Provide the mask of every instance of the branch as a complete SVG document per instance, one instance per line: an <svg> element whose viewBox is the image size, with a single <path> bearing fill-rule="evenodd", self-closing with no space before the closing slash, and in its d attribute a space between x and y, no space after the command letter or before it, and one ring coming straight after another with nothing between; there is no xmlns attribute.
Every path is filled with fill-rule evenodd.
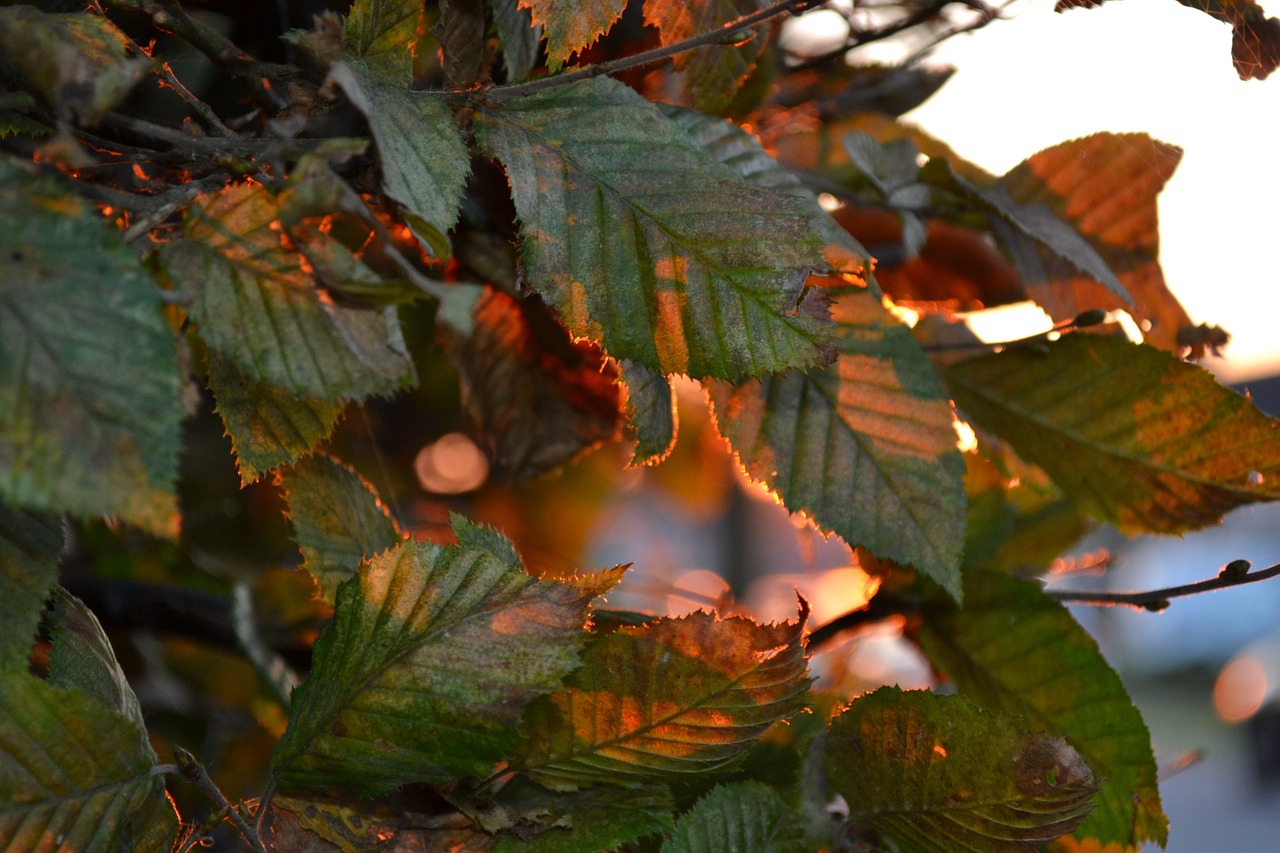
<svg viewBox="0 0 1280 853"><path fill-rule="evenodd" d="M1280 563L1254 573L1250 571L1251 564L1245 560L1236 560L1226 565L1216 577L1183 585L1139 592L1122 592L1118 593L1063 590L1047 590L1047 595L1060 602L1107 606L1122 605L1152 611L1160 611L1169 607L1172 599L1266 580L1280 575Z"/></svg>
<svg viewBox="0 0 1280 853"><path fill-rule="evenodd" d="M831 642L842 632L898 616L912 615L919 612L919 605L917 601L894 597L877 595L864 607L843 614L816 628L809 633L807 645L810 652Z"/></svg>
<svg viewBox="0 0 1280 853"><path fill-rule="evenodd" d="M474 99L477 95L487 98L504 98L528 95L558 86L603 75L616 73L655 62L704 45L740 42L739 32L784 14L799 15L819 6L819 0L783 0L760 11L744 16L715 29L677 42L625 57L588 66L572 72L551 76L520 84L498 86L479 92L458 90L448 93Z"/></svg>
<svg viewBox="0 0 1280 853"><path fill-rule="evenodd" d="M212 780L203 766L191 753L179 746L173 746L173 752L177 770L180 776L196 785L236 827L255 853L268 853L255 827L250 827L236 807L231 804Z"/></svg>

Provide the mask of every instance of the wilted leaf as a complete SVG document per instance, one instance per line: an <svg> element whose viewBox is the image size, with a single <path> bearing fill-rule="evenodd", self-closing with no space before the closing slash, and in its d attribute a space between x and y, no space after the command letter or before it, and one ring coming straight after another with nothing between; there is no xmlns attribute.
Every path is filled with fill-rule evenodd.
<svg viewBox="0 0 1280 853"><path fill-rule="evenodd" d="M4 675L4 689L0 691L0 849L19 851L52 850L97 851L130 850L139 853L168 853L178 833L177 815L165 792L163 777L151 774L155 757L134 724L79 691L59 689L26 674L10 672Z"/></svg>
<svg viewBox="0 0 1280 853"><path fill-rule="evenodd" d="M810 232L811 213L802 200L765 191L742 180L704 150L651 103L618 82L602 78L568 85L477 112L475 132L482 149L505 165L521 222L522 256L529 283L553 305L572 334L597 339L616 359L631 359L659 372L730 378L822 363L830 331L821 295L801 292L809 270L823 267L818 239Z"/></svg>
<svg viewBox="0 0 1280 853"><path fill-rule="evenodd" d="M1148 730L1114 671L1106 664L1095 642L1061 605L1050 600L1036 584L993 573L977 572L967 575L965 603L962 609L946 604L926 611L919 638L930 660L954 679L962 695L979 706L1018 718L1026 726L1065 736L1091 769L1101 788L1094 801L1094 810L1075 836L1131 846L1150 841L1165 845L1168 823L1161 808Z"/></svg>
<svg viewBox="0 0 1280 853"><path fill-rule="evenodd" d="M805 853L812 848L807 846L798 820L775 790L757 781L716 787L678 821L672 834L661 849L661 853L778 853Z"/></svg>
<svg viewBox="0 0 1280 853"><path fill-rule="evenodd" d="M593 640L583 652L583 663L568 679L567 688L532 703L521 727L527 738L512 766L555 790L572 790L595 783L624 784L704 773L727 766L742 756L769 725L803 708L809 682L802 639L808 608L803 604L797 622L763 626L741 616L723 620L705 612L625 628Z"/></svg>
<svg viewBox="0 0 1280 853"><path fill-rule="evenodd" d="M337 63L330 70L330 75L367 119L379 152L384 185L388 194L404 206L408 214L408 223L437 256L448 255L448 244L443 235L456 221L470 164L467 150L451 111L442 100L410 91L406 86L380 82L369 75L367 69L355 63Z"/></svg>
<svg viewBox="0 0 1280 853"><path fill-rule="evenodd" d="M1144 332L1145 341L1165 349L1176 350L1178 332L1193 324L1181 305L1167 288L1159 262L1157 196L1181 160L1181 149L1155 140L1144 134L1099 134L1066 142L1035 154L997 181L1019 205L1043 205L1090 242L1130 296L1132 305L1095 280L1047 251L1039 252L1044 276L1026 279L1027 292L1056 321L1067 320L1086 310L1125 308L1138 322L1149 321L1152 327Z"/></svg>
<svg viewBox="0 0 1280 853"><path fill-rule="evenodd" d="M898 323L869 291L852 291L835 304L840 356L832 368L770 376L735 387L719 382L710 389L716 421L750 476L776 491L789 511L808 515L823 529L837 533L851 545L863 545L878 557L908 563L942 583L953 595L960 596L959 566L964 535L963 461L959 453L950 405L929 361L905 327Z"/></svg>
<svg viewBox="0 0 1280 853"><path fill-rule="evenodd" d="M209 347L232 361L251 379L283 387L299 395L329 400L352 399L392 392L415 379L414 368L405 346L394 309L342 307L318 290L312 277L302 268L300 256L283 242L278 202L263 186L244 182L203 198L187 210L186 239L169 242L162 251L162 263L172 279L194 298L190 311Z"/></svg>
<svg viewBox="0 0 1280 853"><path fill-rule="evenodd" d="M574 792L551 792L519 777L503 789L500 799L504 807L513 813L528 818L512 825L517 835L504 835L494 849L494 853L574 853L616 850L623 845L643 837L669 832L674 824L672 817L674 805L670 791L666 786L631 787L596 787ZM552 826L538 825L550 821ZM514 797L508 792L516 788ZM531 824L529 818L539 818Z"/></svg>
<svg viewBox="0 0 1280 853"><path fill-rule="evenodd" d="M502 52L502 60L508 83L523 80L533 69L538 58L539 48L543 33L541 25L534 25L529 7L519 5L519 0L492 0L490 4L493 16L493 22Z"/></svg>
<svg viewBox="0 0 1280 853"><path fill-rule="evenodd" d="M461 777L486 774L518 739L516 723L529 700L555 688L577 660L590 601L614 585L622 577L619 569L562 582L537 580L498 555L466 547L445 547L409 541L368 561L338 590L334 621L316 642L312 675L294 694L291 722L270 763L282 786L321 787L342 785L365 796L415 781L437 784Z"/></svg>
<svg viewBox="0 0 1280 853"><path fill-rule="evenodd" d="M251 379L224 357L210 355L209 385L236 455L242 484L253 482L263 475L308 453L329 436L345 407L344 402L299 396L283 388Z"/></svg>
<svg viewBox="0 0 1280 853"><path fill-rule="evenodd" d="M493 289L485 292L474 307L474 324L471 336L443 335L446 352L459 377L464 405L487 439L499 473L521 482L557 469L589 449L613 437L617 430L620 402L615 369L603 360L599 348L587 341L573 341L536 299L517 300Z"/></svg>
<svg viewBox="0 0 1280 853"><path fill-rule="evenodd" d="M278 795L273 797L263 836L269 849L281 853L435 853L486 853L492 848L494 839L488 834L447 816L421 812L421 804L408 797L394 796L372 800L341 797Z"/></svg>
<svg viewBox="0 0 1280 853"><path fill-rule="evenodd" d="M520 5L531 10L533 23L545 32L547 40L547 65L552 72L558 71L570 56L595 42L597 38L607 32L622 14L627 0L520 0Z"/></svg>
<svg viewBox="0 0 1280 853"><path fill-rule="evenodd" d="M1095 335L1071 334L1042 348L1017 347L950 367L943 373L959 407L978 425L1004 438L1022 457L1044 469L1067 495L1099 518L1130 532L1180 533L1214 524L1234 506L1280 497L1280 433L1276 421L1259 412L1248 399L1216 383L1211 374L1153 347Z"/></svg>
<svg viewBox="0 0 1280 853"><path fill-rule="evenodd" d="M323 599L332 604L340 583L351 577L364 560L403 541L402 535L372 487L352 469L327 456L311 456L280 472L279 481L289 505L289 515L294 528L294 537L304 557L303 567L315 577Z"/></svg>
<svg viewBox="0 0 1280 853"><path fill-rule="evenodd" d="M64 545L60 523L53 517L12 508L0 501L0 672L25 670L33 645L40 615L50 590L57 581L59 553Z"/></svg>
<svg viewBox="0 0 1280 853"><path fill-rule="evenodd" d="M407 87L412 83L413 61L412 49L416 40L423 9L422 0L355 0L345 20L342 35L344 54L350 58L363 61L373 78L394 86Z"/></svg>
<svg viewBox="0 0 1280 853"><path fill-rule="evenodd" d="M848 803L852 822L864 822L890 838L902 853L945 853L984 850L1008 853L1035 853L1042 844L1072 831L1089 812L1095 788L1089 767L1065 740L1029 730L1003 714L981 710L961 697L887 687L860 698L832 721L827 737L825 763L832 786Z"/></svg>
<svg viewBox="0 0 1280 853"><path fill-rule="evenodd" d="M127 37L112 23L103 17L87 13L54 15L46 14L28 5L15 5L0 9L0 53L44 98L60 119L90 127L123 100L154 63L148 56L129 56Z"/></svg>
<svg viewBox="0 0 1280 853"><path fill-rule="evenodd" d="M15 504L85 515L114 514L153 533L172 537L178 531L174 492L182 415L175 343L163 315L159 291L115 229L55 180L30 176L15 167L0 164L0 497Z"/></svg>
<svg viewBox="0 0 1280 853"><path fill-rule="evenodd" d="M625 410L628 421L636 435L636 445L630 463L632 467L656 464L664 460L674 446L676 438L678 415L673 390L668 379L639 364L624 362L620 367L620 378L627 388Z"/></svg>
<svg viewBox="0 0 1280 853"><path fill-rule="evenodd" d="M753 70L768 41L768 24L741 32L739 43L707 45L675 55L674 68L685 75L685 86L696 109L708 113L720 113L731 103L739 88ZM662 45L670 45L719 28L730 22L759 11L762 7L760 0L695 0L681 3L649 3L645 5L645 19L648 24L658 28Z"/></svg>

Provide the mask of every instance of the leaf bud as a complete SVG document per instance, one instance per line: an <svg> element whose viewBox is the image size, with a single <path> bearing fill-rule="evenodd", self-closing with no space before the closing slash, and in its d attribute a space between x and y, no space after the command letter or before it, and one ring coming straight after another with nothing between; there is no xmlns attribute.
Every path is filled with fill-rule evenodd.
<svg viewBox="0 0 1280 853"><path fill-rule="evenodd" d="M1220 571L1219 577L1223 579L1234 580L1244 577L1249 571L1251 567L1250 561L1242 559L1238 559L1230 562Z"/></svg>
<svg viewBox="0 0 1280 853"><path fill-rule="evenodd" d="M1083 328L1090 327L1102 324L1107 319L1107 311L1100 309L1092 309L1079 313L1074 320L1074 325L1078 328Z"/></svg>

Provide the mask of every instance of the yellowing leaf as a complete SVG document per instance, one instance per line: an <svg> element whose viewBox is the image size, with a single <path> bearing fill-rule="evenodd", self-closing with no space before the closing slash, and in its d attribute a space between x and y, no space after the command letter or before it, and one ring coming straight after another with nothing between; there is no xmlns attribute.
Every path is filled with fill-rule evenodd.
<svg viewBox="0 0 1280 853"><path fill-rule="evenodd" d="M741 616L723 620L704 612L620 630L593 640L584 651L582 665L569 677L567 688L532 703L522 726L527 739L512 766L555 790L573 790L592 783L625 784L703 773L724 767L739 759L766 728L803 707L809 683L802 637L808 609L804 604L797 622L763 626Z"/></svg>
<svg viewBox="0 0 1280 853"><path fill-rule="evenodd" d="M441 826L440 815L423 812L413 798L397 796L371 800L334 796L277 795L272 799L263 837L270 840L269 849L283 853L446 853L487 853L495 840L485 832L469 826Z"/></svg>
<svg viewBox="0 0 1280 853"><path fill-rule="evenodd" d="M294 694L291 720L270 764L282 786L325 788L340 785L367 796L410 782L441 783L462 777L485 775L518 739L516 724L528 701L552 690L576 663L590 601L614 585L621 577L621 568L567 581L538 581L513 562L509 544L499 555L470 545L446 547L409 541L370 560L338 590L333 623L316 642L312 675ZM465 522L456 521L466 542L474 539Z"/></svg>
<svg viewBox="0 0 1280 853"><path fill-rule="evenodd" d="M344 55L363 61L374 77L391 84L406 87L412 82L413 60L412 49L416 39L423 11L422 0L355 0L344 22L342 36Z"/></svg>
<svg viewBox="0 0 1280 853"><path fill-rule="evenodd" d="M768 24L753 31L744 32L739 43L731 45L708 45L676 55L675 69L682 72L694 107L702 112L719 113L731 103L739 88L754 68L768 41ZM663 46L673 44L718 28L762 8L761 0L689 0L685 2L661 2L645 4L645 21L658 28Z"/></svg>
<svg viewBox="0 0 1280 853"><path fill-rule="evenodd" d="M499 798L499 808L513 819L514 834L503 833L493 853L579 853L583 851L612 851L643 837L664 834L672 829L674 804L669 787L660 785L621 788L609 786L594 787L575 792L551 792L521 777L504 786Z"/></svg>
<svg viewBox="0 0 1280 853"><path fill-rule="evenodd" d="M1210 373L1152 347L1089 334L1071 334L1042 348L1018 347L947 368L945 377L958 405L978 425L1004 438L1023 458L1043 468L1066 494L1097 517L1130 532L1179 533L1213 524L1235 506L1280 497L1280 430L1276 421L1262 414L1244 397L1217 384Z"/></svg>
<svg viewBox="0 0 1280 853"><path fill-rule="evenodd" d="M879 557L913 565L960 597L960 554L964 538L964 463L957 449L951 408L929 361L906 328L888 313L875 295L865 290L848 293L835 305L840 356L831 368L769 376L737 386L719 382L710 389L716 421L749 475L777 492L787 509L810 516L823 530L835 532L851 545L863 545Z"/></svg>
<svg viewBox="0 0 1280 853"><path fill-rule="evenodd" d="M570 56L595 42L597 38L605 33L621 15L626 5L626 0L520 0L519 6L531 10L533 23L546 33L548 66L554 72L559 70Z"/></svg>
<svg viewBox="0 0 1280 853"><path fill-rule="evenodd" d="M744 181L638 94L615 81L602 78L568 85L477 111L475 132L482 149L505 165L520 222L522 259L529 284L549 301L572 334L596 339L616 359L630 359L658 372L730 378L823 363L830 331L822 295L802 292L809 270L823 268L820 244L811 227L811 211L801 198L770 192Z"/></svg>
<svg viewBox="0 0 1280 853"><path fill-rule="evenodd" d="M937 696L926 691L905 692L889 686L857 699L830 723L824 764L833 788L847 800L852 822L865 823L890 838L902 853L946 853L981 850L1034 853L1041 845L1073 830L1089 812L1095 788L1090 770L1066 741L1029 730L1005 715L981 710L959 696Z"/></svg>

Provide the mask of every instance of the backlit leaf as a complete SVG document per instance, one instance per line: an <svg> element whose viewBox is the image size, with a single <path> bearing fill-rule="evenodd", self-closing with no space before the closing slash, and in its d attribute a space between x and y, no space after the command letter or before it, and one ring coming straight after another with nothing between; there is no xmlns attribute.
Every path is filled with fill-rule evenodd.
<svg viewBox="0 0 1280 853"><path fill-rule="evenodd" d="M1115 672L1106 664L1095 642L1062 606L1046 597L1037 584L994 573L977 572L967 575L964 608L941 603L927 610L919 636L924 649L934 665L948 673L966 698L984 708L1013 716L1027 727L1066 737L1090 768L1101 789L1094 800L1094 810L1075 836L1124 845L1166 841L1168 824L1161 807L1148 730Z"/></svg>
<svg viewBox="0 0 1280 853"><path fill-rule="evenodd" d="M529 7L519 5L519 0L491 0L493 22L502 50L502 60L508 82L516 82L524 79L533 69L537 61L542 34L542 27L533 23Z"/></svg>
<svg viewBox="0 0 1280 853"><path fill-rule="evenodd" d="M443 58L444 86L453 89L465 89L477 85L486 51L485 7L481 0L441 0L439 7L439 20L432 32L440 43Z"/></svg>
<svg viewBox="0 0 1280 853"><path fill-rule="evenodd" d="M41 613L50 590L57 581L59 554L63 546L63 536L60 523L51 516L19 510L0 502L0 671L17 671L25 668L32 649Z"/></svg>
<svg viewBox="0 0 1280 853"><path fill-rule="evenodd" d="M289 515L294 528L294 537L304 557L303 567L315 577L323 599L332 604L339 584L351 576L365 559L401 542L403 537L372 487L352 469L327 456L311 456L282 471L279 479L289 505Z"/></svg>
<svg viewBox="0 0 1280 853"><path fill-rule="evenodd" d="M888 313L875 295L862 289L842 296L834 307L840 333L838 362L829 368L769 376L737 386L717 382L710 390L717 423L750 476L775 490L789 511L807 514L822 529L836 533L852 545L863 545L879 557L910 564L944 585L953 595L960 596L959 566L964 536L963 461L957 449L951 407L930 363L907 329Z"/></svg>
<svg viewBox="0 0 1280 853"><path fill-rule="evenodd" d="M115 229L53 179L33 177L12 166L0 165L0 498L15 504L82 515L114 514L153 533L171 536L178 532L174 492L182 415L175 343L163 315L159 291Z"/></svg>
<svg viewBox="0 0 1280 853"><path fill-rule="evenodd" d="M802 638L808 607L803 605L797 622L761 625L740 616L722 620L704 611L627 628L594 639L583 652L582 666L570 675L567 688L533 702L521 726L527 738L512 766L555 790L573 790L592 783L625 784L704 773L724 767L742 757L765 728L803 708L809 682Z"/></svg>
<svg viewBox="0 0 1280 853"><path fill-rule="evenodd" d="M130 850L139 853L167 853L176 838L179 823L160 776L150 774L155 758L134 724L79 691L59 689L21 672L5 675L4 689L0 691L0 849L19 851L51 850L102 851Z"/></svg>
<svg viewBox="0 0 1280 853"><path fill-rule="evenodd" d="M335 400L390 393L415 379L413 364L405 347L393 308L360 308L339 305L320 291L302 265L301 257L282 241L278 201L261 185L243 182L203 198L189 209L184 239L167 243L161 254L165 268L176 284L192 295L191 313L210 348L234 362L249 378L283 387L301 396Z"/></svg>
<svg viewBox="0 0 1280 853"><path fill-rule="evenodd" d="M413 61L412 48L416 40L423 7L421 0L355 0L344 22L342 37L344 54L353 59L363 60L372 77L390 84L406 87L412 82Z"/></svg>
<svg viewBox="0 0 1280 853"><path fill-rule="evenodd" d="M1072 831L1088 813L1095 788L1089 767L1065 740L1029 730L1005 715L976 707L960 696L938 696L926 691L904 691L888 686L856 700L830 723L824 764L832 786L848 802L851 822L865 823L891 839L902 853L943 853L984 850L1011 853L1035 853L1042 844Z"/></svg>
<svg viewBox="0 0 1280 853"><path fill-rule="evenodd" d="M283 853L433 853L486 853L493 847L493 836L471 826L441 826L440 815L421 811L421 803L409 797L395 795L371 800L347 796L299 795L276 795L271 802L271 811L265 823L264 839L270 839L269 849Z"/></svg>
<svg viewBox="0 0 1280 853"><path fill-rule="evenodd" d="M760 782L746 782L716 787L678 820L671 837L661 848L661 853L804 853L812 848L807 846L799 822L776 791Z"/></svg>
<svg viewBox="0 0 1280 853"><path fill-rule="evenodd" d="M675 444L678 418L673 390L668 379L639 364L624 362L620 367L620 379L626 384L627 396L625 408L628 420L636 436L636 445L630 464L636 466L657 464L666 458Z"/></svg>
<svg viewBox="0 0 1280 853"><path fill-rule="evenodd" d="M731 102L742 84L747 78L767 45L769 24L765 24L752 31L743 31L737 44L712 44L678 54L674 59L675 69L685 75L686 90L691 94L692 104L697 110L710 113L721 113ZM670 45L721 27L730 22L760 10L763 4L758 0L693 0L693 2L645 4L645 21L659 30L662 45Z"/></svg>
<svg viewBox="0 0 1280 853"><path fill-rule="evenodd" d="M541 581L486 550L419 543L410 540L371 559L338 590L334 619L316 643L311 677L294 693L291 722L270 763L281 785L324 788L342 785L365 796L416 781L438 784L461 777L485 775L516 741L519 716L530 699L556 688L577 660L590 601L620 580L621 568L567 581Z"/></svg>
<svg viewBox="0 0 1280 853"><path fill-rule="evenodd" d="M1280 432L1276 421L1259 412L1248 399L1216 383L1210 373L1152 347L1097 335L1071 334L1042 348L1018 347L955 365L944 372L957 404L976 424L1004 438L1022 457L1044 469L1067 495L1099 518L1130 532L1180 533L1214 524L1234 506L1280 497Z"/></svg>
<svg viewBox="0 0 1280 853"><path fill-rule="evenodd" d="M520 0L520 6L530 9L534 24L543 29L547 38L547 64L552 72L558 71L570 56L595 42L597 38L607 32L622 14L627 0Z"/></svg>
<svg viewBox="0 0 1280 853"><path fill-rule="evenodd" d="M801 292L809 270L823 268L818 239L810 231L810 211L800 198L780 196L747 183L701 148L654 105L618 82L603 78L568 85L477 111L475 132L482 149L505 165L521 226L523 263L529 284L555 307L571 333L599 340L615 359L631 359L659 372L730 378L822 363L830 331L822 294Z"/></svg>
<svg viewBox="0 0 1280 853"><path fill-rule="evenodd" d="M251 379L227 359L213 354L210 360L209 383L236 455L242 484L247 484L280 466L310 452L331 433L345 406L344 402L299 396L281 387Z"/></svg>
<svg viewBox="0 0 1280 853"><path fill-rule="evenodd" d="M1176 349L1178 332L1193 323L1167 286L1159 262L1157 196L1175 170L1182 155L1181 149L1155 140L1144 134L1101 134L1070 141L1036 153L997 181L1019 205L1044 205L1091 243L1132 299L1131 306L1113 292L1047 251L1040 252L1044 277L1025 280L1029 295L1056 321L1067 320L1086 310L1125 308L1138 322L1149 321L1152 327L1144 332L1145 341L1165 349Z"/></svg>
<svg viewBox="0 0 1280 853"><path fill-rule="evenodd" d="M354 63L337 63L330 70L330 75L367 119L378 149L385 190L410 213L409 224L438 257L448 255L448 244L443 235L456 222L469 167L469 157L453 115L442 100L410 91L407 86L378 82L364 67Z"/></svg>
<svg viewBox="0 0 1280 853"><path fill-rule="evenodd" d="M516 830L525 837L506 835L495 846L494 853L591 853L616 850L623 845L643 837L669 832L675 825L671 815L674 805L670 791L666 786L629 787L594 787L575 792L550 792L531 783L520 785L518 776L516 782L503 788L501 802L509 808L518 809L521 816L537 817L555 824L549 828L516 824ZM512 788L518 789L518 798L508 796Z"/></svg>

